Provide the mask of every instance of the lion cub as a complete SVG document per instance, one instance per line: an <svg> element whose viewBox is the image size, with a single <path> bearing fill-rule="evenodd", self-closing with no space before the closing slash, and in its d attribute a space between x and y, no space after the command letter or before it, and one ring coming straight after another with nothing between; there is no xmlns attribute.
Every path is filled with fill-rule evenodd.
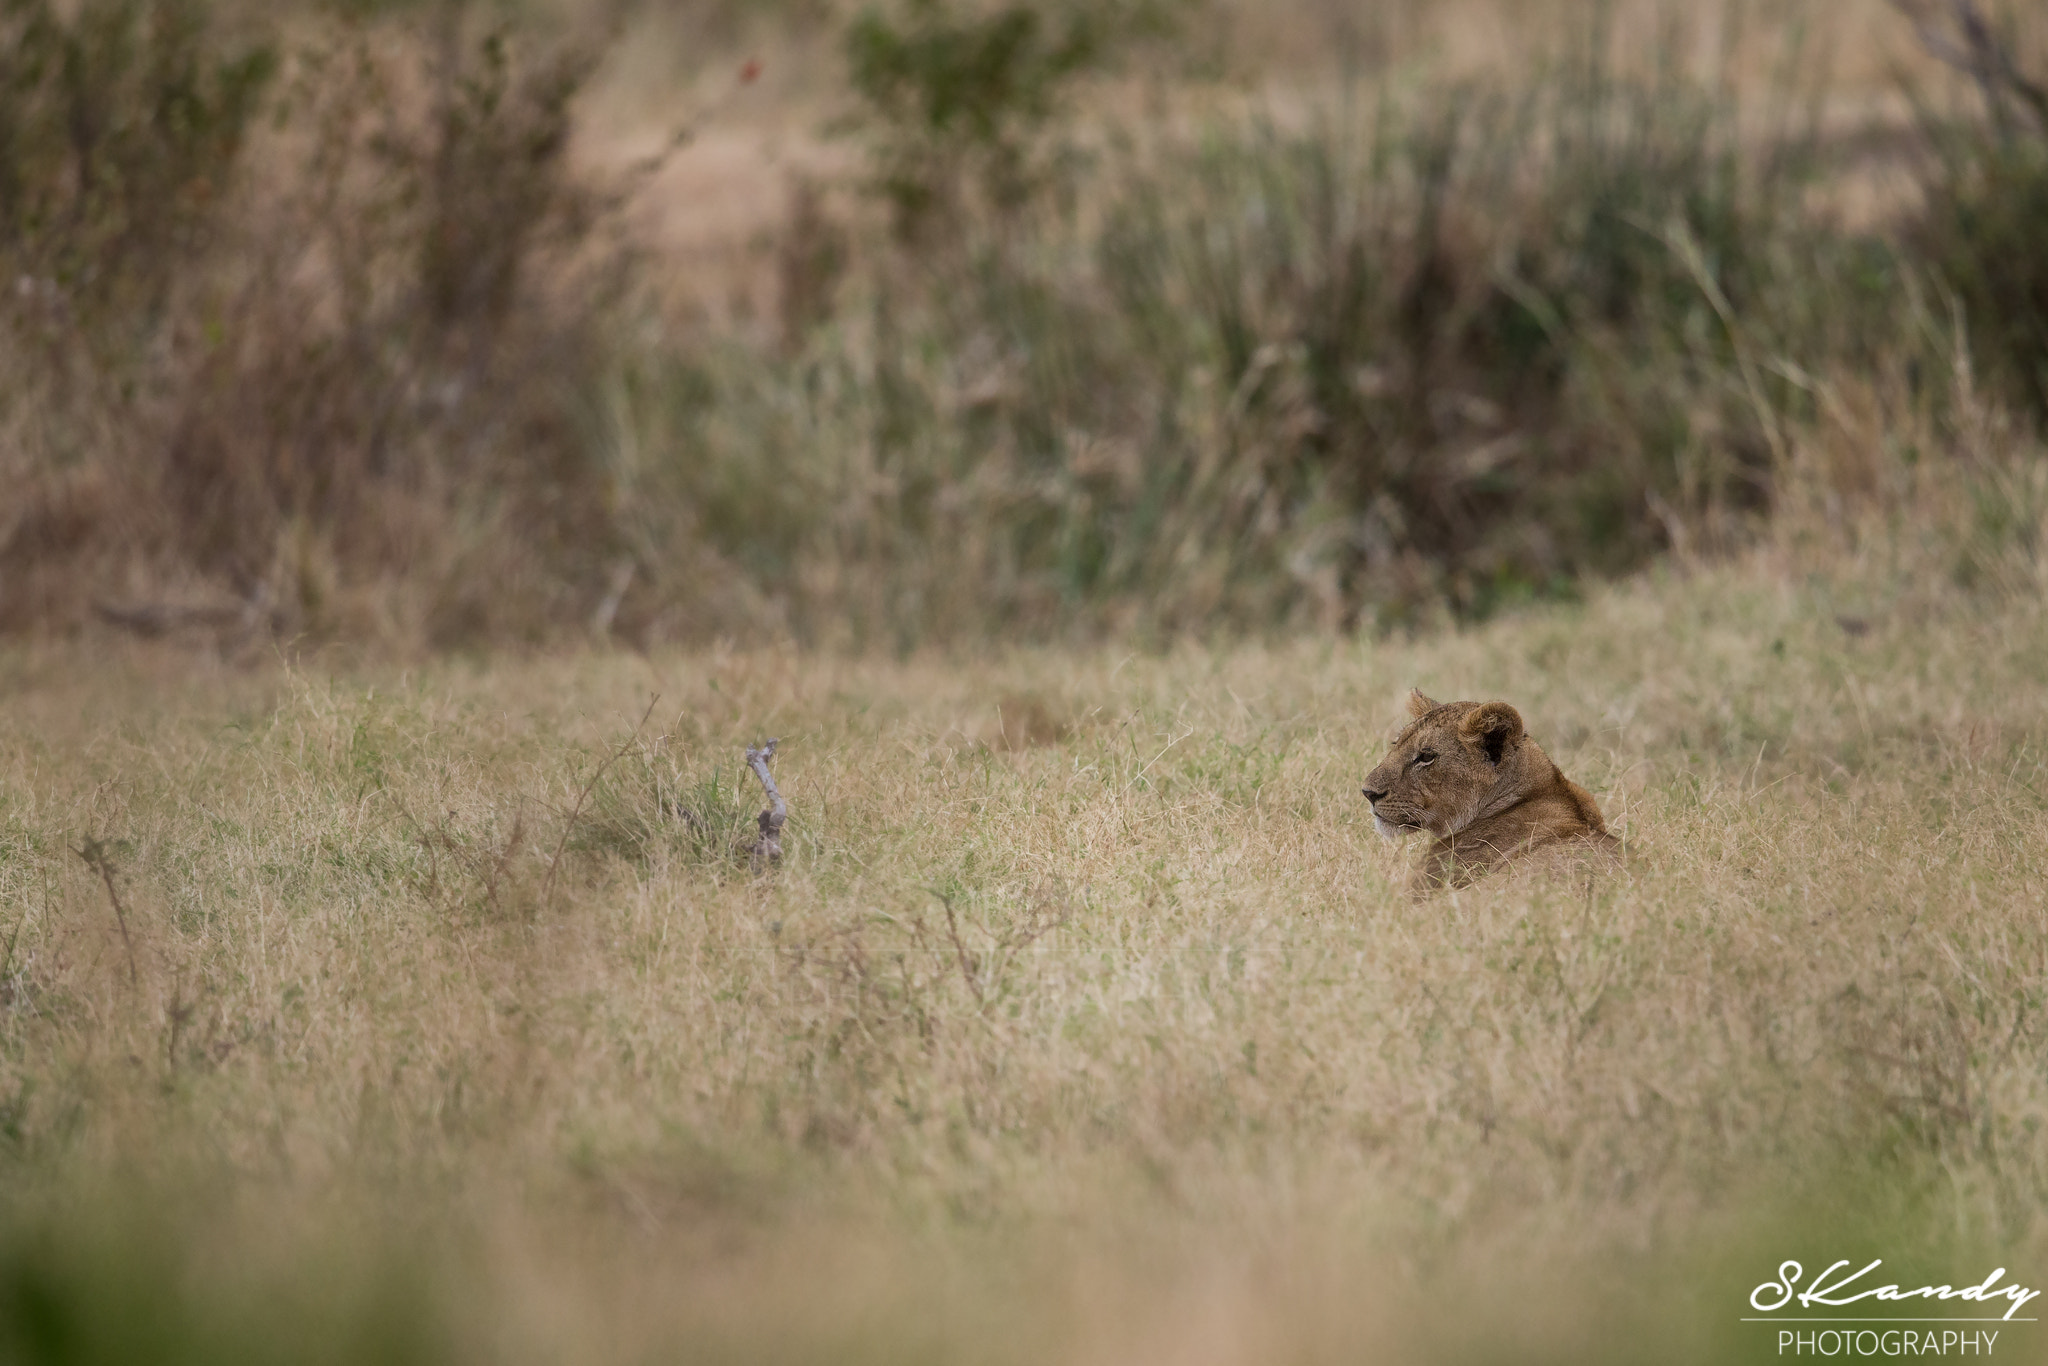
<svg viewBox="0 0 2048 1366"><path fill-rule="evenodd" d="M1526 733L1520 714L1502 701L1437 703L1416 690L1407 697L1411 721L1396 739L1388 756L1369 774L1363 792L1372 804L1377 831L1388 839L1417 830L1435 834L1414 879L1415 894L1462 885L1502 862L1536 848L1573 840L1605 851L1617 846L1592 795L1568 779Z"/></svg>

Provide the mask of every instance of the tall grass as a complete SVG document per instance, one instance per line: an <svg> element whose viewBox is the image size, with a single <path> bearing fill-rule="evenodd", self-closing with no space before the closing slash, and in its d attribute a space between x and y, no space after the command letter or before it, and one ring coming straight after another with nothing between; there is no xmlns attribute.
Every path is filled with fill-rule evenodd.
<svg viewBox="0 0 2048 1366"><path fill-rule="evenodd" d="M0 895L7 907L0 1033L0 1332L29 1360L109 1359L141 1345L266 1357L330 1322L421 1356L796 1359L1184 1359L1192 1329L1221 1360L1315 1359L1393 1341L1404 1359L1637 1360L1661 1322L1660 1359L1745 1359L1744 1298L1781 1260L1865 1256L1942 1281L2004 1265L2031 1284L2041 1263L2043 820L2040 582L1992 594L1955 585L1934 537L1905 561L1788 577L1766 556L1418 639L1130 652L1015 651L973 664L721 651L333 675L165 669L162 656L12 650L0 751ZM1402 895L1411 851L1377 839L1355 791L1406 686L1510 699L1629 841L1625 872L1589 885L1500 877L1422 906ZM718 836L757 804L737 748L770 732L793 813L780 868L757 873ZM135 972L100 875L74 852L92 838L113 860ZM1444 1298L1483 1283L1500 1296L1446 1316Z"/></svg>

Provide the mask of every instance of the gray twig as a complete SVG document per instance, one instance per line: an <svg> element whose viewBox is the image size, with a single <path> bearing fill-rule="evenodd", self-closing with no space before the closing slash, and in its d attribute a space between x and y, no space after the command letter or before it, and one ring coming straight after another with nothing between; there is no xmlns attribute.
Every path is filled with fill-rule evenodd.
<svg viewBox="0 0 2048 1366"><path fill-rule="evenodd" d="M787 818L787 805L776 785L767 763L774 756L779 740L771 737L763 745L746 749L746 761L761 783L769 800L769 805L760 812L757 818L759 834L749 847L751 860L757 872L767 863L779 860L782 855L780 835Z"/></svg>

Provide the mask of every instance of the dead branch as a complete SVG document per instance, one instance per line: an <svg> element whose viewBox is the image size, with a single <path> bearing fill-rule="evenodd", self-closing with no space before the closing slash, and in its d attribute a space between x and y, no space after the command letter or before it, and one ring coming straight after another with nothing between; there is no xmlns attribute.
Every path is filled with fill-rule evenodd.
<svg viewBox="0 0 2048 1366"><path fill-rule="evenodd" d="M506 840L489 869L481 878L481 887L487 909L495 915L500 909L499 886L506 869L524 842L523 802L515 808L514 822ZM480 858L472 867L482 867Z"/></svg>
<svg viewBox="0 0 2048 1366"><path fill-rule="evenodd" d="M139 970L123 907L119 899L114 877L114 869L104 841L87 836L82 847L73 851L90 867L101 876L109 896L126 952L131 974L131 987L139 986Z"/></svg>
<svg viewBox="0 0 2048 1366"><path fill-rule="evenodd" d="M13 994L13 978L15 954L19 938L28 916L25 910L17 919L4 956L4 961L0 961L0 1005L12 1000Z"/></svg>
<svg viewBox="0 0 2048 1366"><path fill-rule="evenodd" d="M991 938L984 952L969 951L951 895L937 888L926 888L944 907L946 936L965 982L980 1009L985 1009L992 994L1001 995L1003 979L1022 951L1035 941L1069 924L1072 905L1062 889L1054 906L1048 906L1049 898L1042 898L1009 929ZM913 914L909 922L914 939L921 951L929 951L922 914Z"/></svg>
<svg viewBox="0 0 2048 1366"><path fill-rule="evenodd" d="M974 996L978 1007L985 1004L985 998L977 970L979 965L978 957L969 953L961 937L951 897L935 889L928 889L940 900L945 911L948 936L956 953L963 978Z"/></svg>
<svg viewBox="0 0 2048 1366"><path fill-rule="evenodd" d="M1010 958L1038 939L1066 926L1072 918L1072 905L1070 897L1063 885L1055 884L1058 890L1048 898L1042 895L1039 905L1034 907L1022 923L1000 937L997 947ZM1049 899L1057 899L1057 910L1047 910L1044 903Z"/></svg>
<svg viewBox="0 0 2048 1366"><path fill-rule="evenodd" d="M556 848L551 858L540 904L543 911L551 909L553 889L559 864L584 805L607 769L629 750L648 720L659 698L657 693L651 699L646 709L628 737L613 748L597 766L579 793L571 809ZM509 859L512 850L509 844L504 858Z"/></svg>
<svg viewBox="0 0 2048 1366"><path fill-rule="evenodd" d="M185 1028L190 1022L197 1010L197 1002L186 1002L183 996L182 970L174 989L172 1001L167 1010L167 1021L168 1027L165 1048L166 1068L174 1073L177 1069L178 1047Z"/></svg>
<svg viewBox="0 0 2048 1366"><path fill-rule="evenodd" d="M747 846L753 866L757 872L770 862L779 861L782 855L780 835L787 818L787 806L774 781L767 763L775 753L779 740L771 737L763 745L746 749L746 761L763 786L770 804L757 815L758 837Z"/></svg>

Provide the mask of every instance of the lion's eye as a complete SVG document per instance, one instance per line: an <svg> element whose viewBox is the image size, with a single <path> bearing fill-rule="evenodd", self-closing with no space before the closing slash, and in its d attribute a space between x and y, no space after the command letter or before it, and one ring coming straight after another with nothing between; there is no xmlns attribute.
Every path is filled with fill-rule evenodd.
<svg viewBox="0 0 2048 1366"><path fill-rule="evenodd" d="M1412 767L1422 767L1431 764L1437 757L1434 752L1423 751L1418 753L1412 761Z"/></svg>

